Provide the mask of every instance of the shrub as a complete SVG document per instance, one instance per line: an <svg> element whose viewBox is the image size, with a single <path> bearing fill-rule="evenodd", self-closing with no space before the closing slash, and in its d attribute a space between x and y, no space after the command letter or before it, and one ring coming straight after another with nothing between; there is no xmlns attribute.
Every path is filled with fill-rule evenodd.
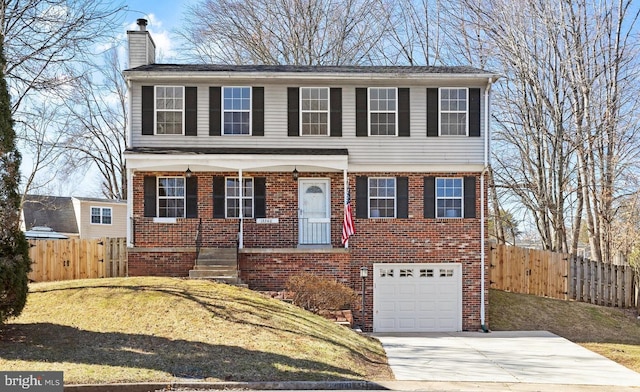
<svg viewBox="0 0 640 392"><path fill-rule="evenodd" d="M357 297L355 291L343 284L331 279L307 273L300 275L292 276L287 283L287 290L294 292L292 303L314 313L318 313L322 311L327 311L347 309L354 303Z"/></svg>
<svg viewBox="0 0 640 392"><path fill-rule="evenodd" d="M28 291L27 276L31 264L28 253L29 245L19 225L20 221L20 196L18 192L18 186L20 178L19 168L21 157L15 143L16 136L11 115L11 104L4 75L2 71L6 63L4 56L3 47L0 42L0 325L4 323L8 318L18 316L24 308Z"/></svg>

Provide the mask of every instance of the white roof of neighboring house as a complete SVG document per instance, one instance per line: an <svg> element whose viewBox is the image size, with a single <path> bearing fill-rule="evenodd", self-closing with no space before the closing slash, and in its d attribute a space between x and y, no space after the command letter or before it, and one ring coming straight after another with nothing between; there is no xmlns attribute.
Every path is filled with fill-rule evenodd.
<svg viewBox="0 0 640 392"><path fill-rule="evenodd" d="M68 239L68 237L59 233L54 231L52 228L44 226L37 226L25 231L25 237L28 239Z"/></svg>

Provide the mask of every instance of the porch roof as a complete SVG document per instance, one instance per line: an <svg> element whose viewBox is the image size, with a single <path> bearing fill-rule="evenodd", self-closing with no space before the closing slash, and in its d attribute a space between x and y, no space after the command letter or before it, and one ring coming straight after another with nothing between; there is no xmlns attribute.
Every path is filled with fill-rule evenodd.
<svg viewBox="0 0 640 392"><path fill-rule="evenodd" d="M300 148L206 148L174 147L136 147L125 150L125 156L127 163L127 168L134 170L159 171L184 171L188 168L192 171L227 171L231 170L280 171L290 171L296 168L299 172L324 171L340 171L348 169L348 149Z"/></svg>

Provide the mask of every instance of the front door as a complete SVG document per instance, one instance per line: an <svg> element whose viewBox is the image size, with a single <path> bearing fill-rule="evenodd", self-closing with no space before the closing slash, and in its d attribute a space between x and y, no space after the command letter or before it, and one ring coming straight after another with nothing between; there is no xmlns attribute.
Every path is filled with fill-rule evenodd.
<svg viewBox="0 0 640 392"><path fill-rule="evenodd" d="M299 179L299 243L302 245L311 245L330 244L330 180L326 179Z"/></svg>

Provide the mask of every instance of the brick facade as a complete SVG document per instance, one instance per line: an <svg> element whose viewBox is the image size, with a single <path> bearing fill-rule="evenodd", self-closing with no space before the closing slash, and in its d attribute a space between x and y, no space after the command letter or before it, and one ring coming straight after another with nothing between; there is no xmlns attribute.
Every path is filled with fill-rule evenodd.
<svg viewBox="0 0 640 392"><path fill-rule="evenodd" d="M424 219L424 176L449 177L479 176L479 173L368 173L361 174L371 177L409 177L408 219L373 218L369 219L355 218L356 235L349 240L349 250L344 250L341 244L344 187L342 173L318 173L301 177L329 178L331 182L331 249L305 251L298 248L298 187L290 173L246 173L243 177L266 177L266 218L278 218L277 224L258 224L255 219L245 219L243 225L244 250L240 252L241 278L254 290L283 290L289 276L302 272L311 272L332 277L347 284L357 291L361 291L360 267L367 266L370 272L366 282L366 326L372 326L373 287L372 264L377 263L462 263L462 288L463 330L476 330L480 328L480 251L480 180L476 181L476 218L452 219ZM136 172L133 181L134 248L129 255L129 275L187 276L195 261L195 236L200 218L202 222L204 247L236 247L239 220L213 218L213 202L212 191L213 177L222 175L236 177L238 173L194 173L198 182L198 218L178 218L175 223L154 223L153 218L144 217L144 194L143 179L144 175L167 176L179 176L183 173L167 172ZM349 179L354 212L356 209L355 184L357 173L349 173ZM488 280L486 282L485 304L488 304ZM176 252L167 247L184 248ZM164 251L146 249L164 247Z"/></svg>

